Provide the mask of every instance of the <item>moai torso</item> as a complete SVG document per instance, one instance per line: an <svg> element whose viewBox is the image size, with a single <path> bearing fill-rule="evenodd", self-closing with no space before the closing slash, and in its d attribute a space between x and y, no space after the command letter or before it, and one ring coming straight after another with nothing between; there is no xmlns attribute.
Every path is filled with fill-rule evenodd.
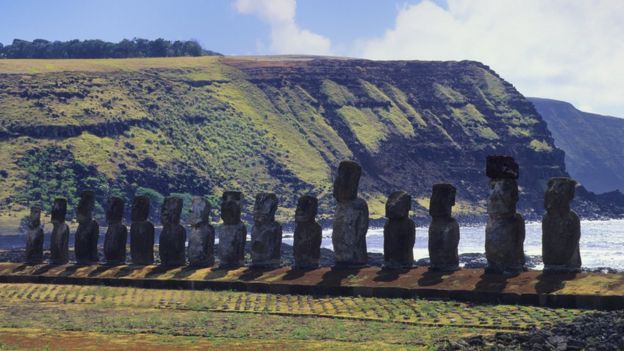
<svg viewBox="0 0 624 351"><path fill-rule="evenodd" d="M452 208L455 203L455 198L456 190L451 184L434 184L432 193L429 212L432 218L429 230L428 245L430 260L430 269L436 271L452 271L459 268L458 245L460 237L459 226L457 222L452 216Z"/></svg>
<svg viewBox="0 0 624 351"><path fill-rule="evenodd" d="M154 225L148 220L150 209L150 199L146 196L136 196L133 201L131 213L130 244L131 256L132 264L139 265L151 265L154 261L154 238L155 234Z"/></svg>
<svg viewBox="0 0 624 351"><path fill-rule="evenodd" d="M516 273L525 270L525 262L523 246L525 235L525 226L523 217L515 211L518 200L518 190L517 179L519 174L517 165L512 157L498 156L488 156L487 176L491 178L489 183L490 191L488 199L488 221L486 227L486 242L485 247L488 264L487 270L496 273Z"/></svg>
<svg viewBox="0 0 624 351"><path fill-rule="evenodd" d="M186 230L180 223L180 218L183 205L183 199L176 197L167 197L162 207L161 214L161 219L163 227L160 237L159 244L159 249L161 265L168 266L181 266L186 264L185 250L186 236Z"/></svg>
<svg viewBox="0 0 624 351"><path fill-rule="evenodd" d="M322 229L315 219L318 209L318 201L316 197L305 195L299 198L295 215L295 224L293 248L294 260L294 267L302 269L314 268L318 267L320 258L320 249L322 238Z"/></svg>
<svg viewBox="0 0 624 351"><path fill-rule="evenodd" d="M386 214L387 220L384 226L384 267L391 269L401 269L413 267L413 249L415 241L415 224L409 217L409 212L411 208L411 196L402 191L398 191L391 194L388 199L386 205Z"/></svg>
<svg viewBox="0 0 624 351"><path fill-rule="evenodd" d="M43 263L43 251L44 233L42 228L40 219L41 211L40 207L31 207L30 215L28 220L27 239L25 258L26 263L31 265Z"/></svg>
<svg viewBox="0 0 624 351"><path fill-rule="evenodd" d="M261 193L256 196L254 208L254 223L251 235L251 265L255 267L279 267L281 257L282 229L280 224L275 221L275 215L277 208L278 201L276 195L271 193Z"/></svg>
<svg viewBox="0 0 624 351"><path fill-rule="evenodd" d="M545 194L545 207L546 211L542 223L542 251L543 261L545 266L544 270L554 272L580 272L581 262L579 243L581 233L580 224L580 220L577 214L569 208L575 193L576 181L569 178L551 178L548 183L548 188Z"/></svg>
<svg viewBox="0 0 624 351"><path fill-rule="evenodd" d="M242 195L240 192L228 191L222 195L221 212L221 217L224 224L220 227L218 253L220 263L220 267L226 268L239 267L244 264L245 254L245 244L247 232L246 227L241 221L241 205Z"/></svg>
<svg viewBox="0 0 624 351"><path fill-rule="evenodd" d="M106 212L106 216L108 227L105 237L104 246L104 254L107 265L115 265L124 264L126 260L127 228L122 223L124 208L124 202L121 198L115 197L110 197Z"/></svg>
<svg viewBox="0 0 624 351"><path fill-rule="evenodd" d="M214 229L210 224L210 214L211 208L204 198L195 196L192 201L191 212L189 219L191 230L188 247L188 251L189 265L195 267L207 267L214 265L214 249L215 233Z"/></svg>
<svg viewBox="0 0 624 351"><path fill-rule="evenodd" d="M54 200L51 216L51 221L53 225L53 230L51 235L50 250L50 263L56 265L66 264L69 260L69 251L68 247L69 235L69 228L65 221L67 206L67 200L59 198Z"/></svg>
<svg viewBox="0 0 624 351"><path fill-rule="evenodd" d="M337 203L335 215L333 223L332 240L336 259L336 266L341 267L356 267L366 265L368 261L366 243L366 235L368 228L368 207L365 201L357 196L357 192L361 173L361 168L357 163L350 161L344 161L339 164L338 174L334 181L334 188L333 193Z"/></svg>
<svg viewBox="0 0 624 351"><path fill-rule="evenodd" d="M97 222L93 220L92 215L95 205L95 193L91 191L85 191L81 193L79 202L76 211L76 218L79 224L75 234L75 250L76 260L78 264L91 264L96 262L99 260L97 248L99 236L99 226Z"/></svg>

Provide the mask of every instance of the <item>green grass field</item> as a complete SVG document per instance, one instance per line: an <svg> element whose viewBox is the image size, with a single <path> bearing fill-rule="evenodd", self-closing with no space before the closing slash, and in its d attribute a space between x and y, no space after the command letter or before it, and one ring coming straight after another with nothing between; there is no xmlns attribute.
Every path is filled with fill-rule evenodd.
<svg viewBox="0 0 624 351"><path fill-rule="evenodd" d="M578 310L554 309L520 306L472 304L444 301L350 297L322 297L234 292L167 290L61 285L23 284L0 284L0 349L96 350L209 349L250 350L319 350L323 349L346 350L434 350L447 342L478 334L482 335L498 332L521 332L531 328L572 319L584 312Z"/></svg>

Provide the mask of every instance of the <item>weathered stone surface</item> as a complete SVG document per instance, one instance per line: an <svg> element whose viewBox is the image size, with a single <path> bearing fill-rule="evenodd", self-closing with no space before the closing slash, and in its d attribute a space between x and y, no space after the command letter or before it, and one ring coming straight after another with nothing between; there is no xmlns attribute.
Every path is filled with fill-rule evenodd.
<svg viewBox="0 0 624 351"><path fill-rule="evenodd" d="M357 196L357 192L361 170L360 166L356 163L351 161L343 161L340 164L334 184L333 194L337 201L337 205L333 224L332 241L336 258L336 267L356 267L366 265L367 261L366 239L366 235L368 228L368 207L365 201Z"/></svg>
<svg viewBox="0 0 624 351"><path fill-rule="evenodd" d="M76 209L76 219L79 224L75 234L75 250L76 260L78 264L92 264L99 261L98 252L99 226L97 222L92 217L95 204L95 193L92 191L83 191L80 195L80 199Z"/></svg>
<svg viewBox="0 0 624 351"><path fill-rule="evenodd" d="M397 191L390 195L386 203L386 216L388 219L384 226L384 267L392 269L399 269L408 268L413 265L413 249L415 241L415 224L409 217L409 212L411 208L411 196L403 191Z"/></svg>
<svg viewBox="0 0 624 351"><path fill-rule="evenodd" d="M457 270L459 266L458 244L460 239L460 232L458 223L452 216L452 208L455 204L456 189L450 184L439 183L433 186L429 212L432 218L429 228L428 246L430 261L430 269L436 271L450 271Z"/></svg>
<svg viewBox="0 0 624 351"><path fill-rule="evenodd" d="M359 164L353 161L342 161L339 166L337 175L334 180L333 189L333 195L337 201L347 201L356 199L358 190L360 175L361 177L361 168Z"/></svg>
<svg viewBox="0 0 624 351"><path fill-rule="evenodd" d="M575 179L563 178L551 178L548 183L548 188L545 194L545 207L546 211L542 223L542 253L545 271L552 271L575 272L580 271L581 261L579 246L579 242L581 233L580 224L580 220L577 214L570 209L570 204L574 198L576 183Z"/></svg>
<svg viewBox="0 0 624 351"><path fill-rule="evenodd" d="M487 270L492 272L503 273L515 273L524 270L525 259L524 254L523 245L525 237L525 225L523 217L516 213L516 204L518 200L518 187L516 179L504 178L502 179L490 179L490 194L488 200L488 221L486 227L486 239L485 248L488 265Z"/></svg>
<svg viewBox="0 0 624 351"><path fill-rule="evenodd" d="M276 195L272 193L261 193L256 196L254 208L254 223L251 235L251 265L254 267L279 267L280 263L280 258L282 238L282 228L280 224L275 221L275 213L277 209L278 201Z"/></svg>
<svg viewBox="0 0 624 351"><path fill-rule="evenodd" d="M65 223L65 219L67 208L67 200L62 198L56 198L54 202L51 215L51 219L53 226L50 245L50 263L57 265L66 264L69 260L69 254L68 250L69 240L69 226Z"/></svg>
<svg viewBox="0 0 624 351"><path fill-rule="evenodd" d="M126 248L128 232L126 226L122 224L122 220L124 211L124 203L123 199L116 197L110 197L106 212L106 216L108 227L105 237L104 244L104 254L107 265L115 265L124 264L126 257Z"/></svg>
<svg viewBox="0 0 624 351"><path fill-rule="evenodd" d="M191 211L189 219L191 230L188 247L188 253L189 265L195 267L205 267L214 265L214 252L215 230L210 224L210 217L211 207L202 197L194 196L192 202Z"/></svg>
<svg viewBox="0 0 624 351"><path fill-rule="evenodd" d="M487 177L494 179L519 179L519 166L516 162L513 157L507 156L500 156L496 155L494 156L488 156L486 162L486 173Z"/></svg>
<svg viewBox="0 0 624 351"><path fill-rule="evenodd" d="M131 215L132 224L130 230L130 247L132 264L139 265L149 265L154 263L154 240L155 234L154 225L148 220L150 208L150 199L146 196L136 196L133 200Z"/></svg>
<svg viewBox="0 0 624 351"><path fill-rule="evenodd" d="M161 211L161 220L163 227L160 235L159 246L161 265L166 266L180 266L186 264L185 250L186 236L186 230L180 223L180 218L183 205L183 201L181 198L172 196L165 199Z"/></svg>
<svg viewBox="0 0 624 351"><path fill-rule="evenodd" d="M322 240L322 228L315 220L318 210L318 201L316 197L305 195L299 198L295 214L295 223L293 248L294 262L294 267L300 269L305 269L318 267L320 258L320 248Z"/></svg>
<svg viewBox="0 0 624 351"><path fill-rule="evenodd" d="M240 192L228 191L222 195L221 212L221 217L224 223L220 228L219 235L218 255L220 263L220 267L226 268L238 267L244 265L245 245L247 231L246 226L240 221L241 203L242 195Z"/></svg>
<svg viewBox="0 0 624 351"><path fill-rule="evenodd" d="M27 264L39 264L43 262L43 252L44 234L40 220L41 210L38 206L33 206L30 211L30 215L28 220L27 239L25 255L25 260Z"/></svg>

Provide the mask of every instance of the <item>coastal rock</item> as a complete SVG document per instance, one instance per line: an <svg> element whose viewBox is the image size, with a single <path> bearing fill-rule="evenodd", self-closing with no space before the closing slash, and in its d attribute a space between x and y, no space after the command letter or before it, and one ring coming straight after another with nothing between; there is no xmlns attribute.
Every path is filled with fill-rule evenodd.
<svg viewBox="0 0 624 351"><path fill-rule="evenodd" d="M280 263L280 251L282 239L282 228L280 224L275 221L275 213L277 209L278 201L276 195L272 193L261 193L256 196L254 208L254 224L251 235L251 265L254 267L260 267L264 268L271 267L279 267Z"/></svg>
<svg viewBox="0 0 624 351"><path fill-rule="evenodd" d="M161 209L161 221L163 228L160 235L159 248L161 263L164 266L180 266L185 265L186 261L185 252L186 234L186 230L180 223L181 213L183 205L183 200L178 197L172 196L166 198Z"/></svg>
<svg viewBox="0 0 624 351"><path fill-rule="evenodd" d="M43 251L44 233L40 222L41 209L34 205L30 210L30 214L28 218L28 224L26 249L25 253L26 263L30 265L39 264L43 262Z"/></svg>
<svg viewBox="0 0 624 351"><path fill-rule="evenodd" d="M459 269L459 263L458 246L460 238L460 231L458 223L452 216L452 208L455 204L456 188L450 184L441 183L433 185L432 196L431 196L429 212L432 218L429 228L428 247L431 262L430 269L436 271L452 271Z"/></svg>
<svg viewBox="0 0 624 351"><path fill-rule="evenodd" d="M334 186L333 193L337 203L333 224L332 241L336 257L336 267L358 267L366 265L367 261L366 240L366 235L369 223L367 202L357 196L357 192L362 168L356 163L352 161L342 161L339 166L337 175L334 181Z"/></svg>
<svg viewBox="0 0 624 351"><path fill-rule="evenodd" d="M312 196L304 195L299 198L295 214L295 224L293 244L294 267L298 269L318 268L321 253L320 248L322 240L322 228L315 220L318 210L318 199Z"/></svg>
<svg viewBox="0 0 624 351"><path fill-rule="evenodd" d="M413 256L413 249L415 241L415 224L409 217L409 213L412 201L411 196L402 191L398 191L391 194L388 199L385 207L387 220L384 226L384 266L391 269L402 269L411 267L414 261Z"/></svg>
<svg viewBox="0 0 624 351"><path fill-rule="evenodd" d="M516 212L516 204L518 201L518 189L517 180L510 178L496 178L489 181L490 193L487 206L488 210L488 221L486 227L486 239L485 246L486 256L488 263L487 271L495 273L516 273L525 270L525 262L523 245L525 237L525 225L523 217Z"/></svg>
<svg viewBox="0 0 624 351"><path fill-rule="evenodd" d="M95 193L92 191L83 191L80 195L80 199L76 209L76 219L79 224L75 234L75 247L74 245L76 260L77 264L92 264L99 261L98 252L99 226L97 222L92 217L95 204Z"/></svg>
<svg viewBox="0 0 624 351"><path fill-rule="evenodd" d="M193 196L189 220L191 231L188 246L188 253L189 265L193 267L207 267L214 265L214 252L215 232L214 228L210 225L210 218L211 206L201 197Z"/></svg>
<svg viewBox="0 0 624 351"><path fill-rule="evenodd" d="M148 220L150 208L150 199L146 196L134 196L131 214L130 243L131 260L134 265L151 265L154 261L154 242L155 232L154 225Z"/></svg>
<svg viewBox="0 0 624 351"><path fill-rule="evenodd" d="M67 206L67 201L63 198L56 198L54 202L51 214L51 221L53 225L53 228L51 236L50 249L50 263L54 265L60 265L68 263L69 259L69 228L65 221Z"/></svg>
<svg viewBox="0 0 624 351"><path fill-rule="evenodd" d="M575 180L569 178L557 177L549 180L547 189L545 195L545 207L546 211L542 223L542 255L544 263L544 271L567 272L576 272L580 271L581 265L581 260L579 246L579 242L581 233L580 220L577 214L569 208L574 197L576 184Z"/></svg>
<svg viewBox="0 0 624 351"><path fill-rule="evenodd" d="M110 197L106 213L106 219L108 224L108 228L105 235L104 246L104 256L108 265L115 265L124 264L126 259L126 248L128 232L126 226L122 224L122 220L124 211L124 200L118 197Z"/></svg>
<svg viewBox="0 0 624 351"><path fill-rule="evenodd" d="M225 191L222 197L221 208L221 217L224 224L220 227L219 236L218 255L220 263L219 267L226 268L240 267L244 264L245 252L245 244L247 232L246 226L240 221L241 209L241 205L242 193L233 191Z"/></svg>

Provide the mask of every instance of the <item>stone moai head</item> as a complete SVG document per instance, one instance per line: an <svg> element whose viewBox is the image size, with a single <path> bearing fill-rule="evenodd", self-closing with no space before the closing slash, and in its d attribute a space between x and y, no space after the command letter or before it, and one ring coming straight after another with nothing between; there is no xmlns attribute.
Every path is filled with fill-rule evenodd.
<svg viewBox="0 0 624 351"><path fill-rule="evenodd" d="M181 213L183 205L183 201L180 197L171 196L166 198L162 206L161 211L161 221L163 225L168 224L179 224L181 219Z"/></svg>
<svg viewBox="0 0 624 351"><path fill-rule="evenodd" d="M275 219L275 215L277 208L278 200L275 194L271 193L259 193L256 197L254 207L254 222L261 223L273 222Z"/></svg>
<svg viewBox="0 0 624 351"><path fill-rule="evenodd" d="M431 217L452 217L452 208L455 204L456 193L456 189L453 185L444 183L433 184L432 195L430 200L429 213Z"/></svg>
<svg viewBox="0 0 624 351"><path fill-rule="evenodd" d="M121 223L123 217L124 207L124 200L118 197L110 197L106 211L106 217L107 223L112 224Z"/></svg>
<svg viewBox="0 0 624 351"><path fill-rule="evenodd" d="M241 209L241 202L242 196L241 192L231 191L227 191L222 194L221 211L221 216L223 223L227 225L236 224L240 223Z"/></svg>
<svg viewBox="0 0 624 351"><path fill-rule="evenodd" d="M40 218L41 212L41 208L37 206L34 206L30 208L30 213L28 221L28 225L29 229L35 229L40 227L41 223Z"/></svg>
<svg viewBox="0 0 624 351"><path fill-rule="evenodd" d="M359 181L361 174L361 168L359 164L353 161L342 161L339 166L337 175L334 180L333 189L333 195L338 202L354 200L357 196Z"/></svg>
<svg viewBox="0 0 624 351"><path fill-rule="evenodd" d="M488 156L486 160L486 174L488 178L495 179L518 179L519 175L519 166L516 162L513 157L509 156L499 156L495 155L493 156Z"/></svg>
<svg viewBox="0 0 624 351"><path fill-rule="evenodd" d="M298 199L297 206L295 214L295 222L312 222L314 221L318 211L318 198L308 195L303 195Z"/></svg>
<svg viewBox="0 0 624 351"><path fill-rule="evenodd" d="M131 222L142 222L147 220L149 216L150 206L150 201L149 197L145 196L134 196L131 212Z"/></svg>
<svg viewBox="0 0 624 351"><path fill-rule="evenodd" d="M409 217L409 212L411 208L411 204L412 200L410 195L405 192L401 191L396 191L391 194L388 198L385 207L385 214L388 219L401 219Z"/></svg>
<svg viewBox="0 0 624 351"><path fill-rule="evenodd" d="M53 207L51 213L51 221L61 223L65 222L66 213L67 209L67 200L63 198L57 198L54 200Z"/></svg>
<svg viewBox="0 0 624 351"><path fill-rule="evenodd" d="M513 179L492 179L490 182L490 193L488 201L488 213L492 215L497 215L514 214L516 211L516 205L519 199L517 180Z"/></svg>
<svg viewBox="0 0 624 351"><path fill-rule="evenodd" d="M189 222L190 226L195 226L199 225L203 223L210 223L210 217L211 207L204 198L198 196L194 196L192 200L192 203L190 211Z"/></svg>
<svg viewBox="0 0 624 351"><path fill-rule="evenodd" d="M84 223L88 222L92 220L93 211L95 207L95 193L92 191L83 191L80 195L80 199L78 204L76 208L76 220L80 223Z"/></svg>
<svg viewBox="0 0 624 351"><path fill-rule="evenodd" d="M545 193L545 207L547 211L554 211L561 210L566 212L570 210L570 204L574 197L577 183L575 180L565 177L556 177L550 179L548 182L548 187Z"/></svg>

